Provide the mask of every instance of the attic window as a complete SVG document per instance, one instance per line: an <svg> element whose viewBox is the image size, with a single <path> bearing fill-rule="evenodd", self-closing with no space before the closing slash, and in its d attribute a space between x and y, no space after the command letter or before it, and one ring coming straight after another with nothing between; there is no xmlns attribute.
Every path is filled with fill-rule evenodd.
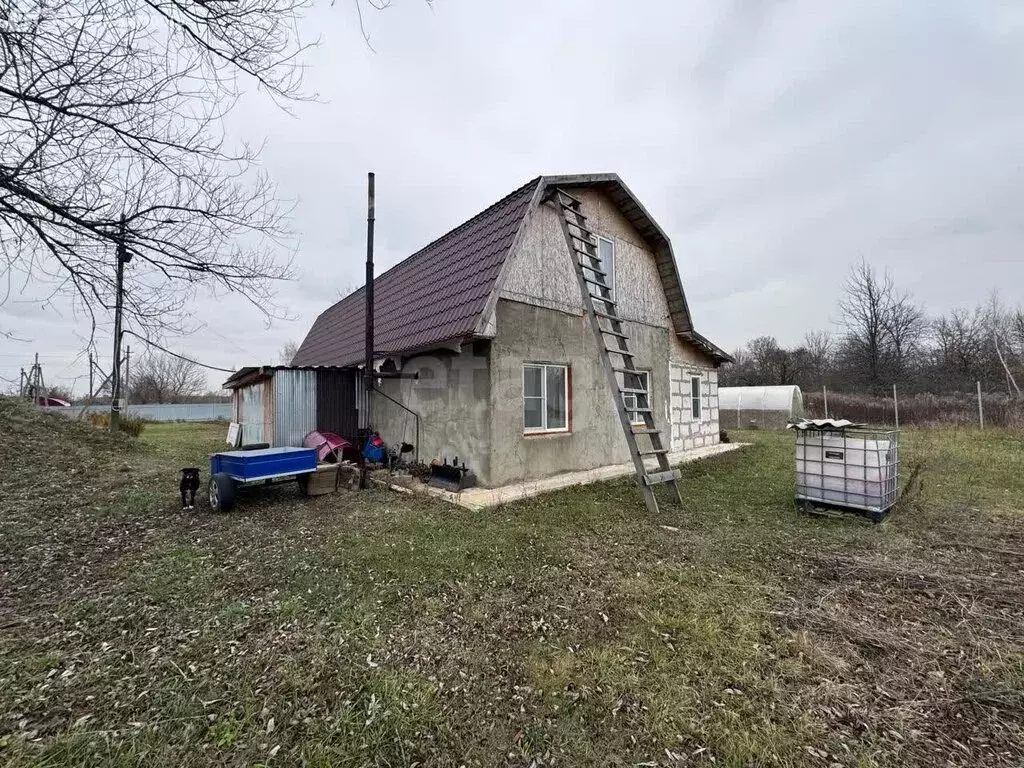
<svg viewBox="0 0 1024 768"><path fill-rule="evenodd" d="M615 251L613 240L597 235L597 251L599 262L598 269L605 273L604 280L609 288L609 298L615 299L614 263ZM601 293L600 289L596 286L588 284L591 295L600 297ZM585 273L588 278L593 277L590 273ZM585 263L590 264L589 259Z"/></svg>

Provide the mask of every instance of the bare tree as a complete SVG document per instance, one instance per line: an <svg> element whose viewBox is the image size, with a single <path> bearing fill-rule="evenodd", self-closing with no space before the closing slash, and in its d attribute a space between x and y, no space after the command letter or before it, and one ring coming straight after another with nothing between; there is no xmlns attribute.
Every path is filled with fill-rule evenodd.
<svg viewBox="0 0 1024 768"><path fill-rule="evenodd" d="M839 304L842 314L841 323L846 330L845 339L846 353L855 366L860 366L869 384L876 387L880 382L883 363L885 325L883 318L888 293L892 290L891 280L886 276L881 282L872 267L863 258L860 263L853 266L844 287L844 297Z"/></svg>
<svg viewBox="0 0 1024 768"><path fill-rule="evenodd" d="M834 340L830 332L817 330L805 333L804 346L808 367L807 373L814 379L815 384L824 381L831 370L835 348Z"/></svg>
<svg viewBox="0 0 1024 768"><path fill-rule="evenodd" d="M189 329L184 303L200 288L241 294L269 316L279 312L273 302L274 282L290 276L289 259L282 258L283 214L270 181L254 166L257 150L246 146L231 148L226 141L221 121L247 87L254 86L280 104L302 97L297 59L303 49L294 24L309 0L90 0L79 2L28 0L0 5L0 250L0 272L28 281L52 296L65 296L96 325L115 304L115 244L123 241L133 259L125 277L125 321L144 333Z"/></svg>
<svg viewBox="0 0 1024 768"><path fill-rule="evenodd" d="M923 311L913 300L909 293L900 293L893 289L889 294L883 317L883 325L888 346L887 350L889 374L893 381L900 381L906 376L910 363L920 351L921 342L927 331L928 323Z"/></svg>
<svg viewBox="0 0 1024 768"><path fill-rule="evenodd" d="M162 403L175 402L201 395L207 388L207 376L200 366L188 360L167 354L152 353L142 357L132 374L132 379L129 383L131 400L138 403Z"/></svg>
<svg viewBox="0 0 1024 768"><path fill-rule="evenodd" d="M931 328L933 357L936 377L944 379L943 385L966 389L981 375L986 366L985 315L981 307L976 307L973 312L960 308L953 309L950 313L935 320Z"/></svg>
<svg viewBox="0 0 1024 768"><path fill-rule="evenodd" d="M1019 309L1013 311L1005 309L997 293L994 290L984 311L984 321L986 333L991 340L994 351L1006 380L1008 393L1019 398L1022 394L1014 372L1014 363L1024 364L1024 313Z"/></svg>
<svg viewBox="0 0 1024 768"><path fill-rule="evenodd" d="M282 347L279 354L279 362L283 365L291 365L291 363L298 351L299 345L294 341L288 341Z"/></svg>
<svg viewBox="0 0 1024 768"><path fill-rule="evenodd" d="M886 385L904 376L911 358L916 354L927 327L925 315L909 294L898 291L891 276L887 271L880 277L872 266L863 259L852 267L844 288L844 295L840 303L842 314L840 322L845 329L844 352L849 367L859 374L870 388L880 391L886 389Z"/></svg>

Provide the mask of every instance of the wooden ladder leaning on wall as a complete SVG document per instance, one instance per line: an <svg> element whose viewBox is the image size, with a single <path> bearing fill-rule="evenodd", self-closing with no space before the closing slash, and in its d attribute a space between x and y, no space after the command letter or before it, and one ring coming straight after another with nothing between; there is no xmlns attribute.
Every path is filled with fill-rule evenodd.
<svg viewBox="0 0 1024 768"><path fill-rule="evenodd" d="M625 331L599 258L598 248L579 199L556 187L546 198L557 210L562 230L573 261L587 315L594 334L615 406L648 509L656 514L659 508L652 486L663 483L671 484L681 505L680 473L668 463L668 449L663 447L662 432L656 427L648 393L642 384L644 373L636 369ZM635 395L637 408L626 410L623 395ZM647 471L646 457L655 457L658 465L656 471ZM630 416L631 412L642 416L644 425L633 425ZM641 448L637 439L649 440L650 448ZM610 355L617 355L622 362L621 366L614 365ZM601 309L595 308L595 302L600 304ZM602 319L609 327L601 326ZM623 377L620 385L618 375Z"/></svg>

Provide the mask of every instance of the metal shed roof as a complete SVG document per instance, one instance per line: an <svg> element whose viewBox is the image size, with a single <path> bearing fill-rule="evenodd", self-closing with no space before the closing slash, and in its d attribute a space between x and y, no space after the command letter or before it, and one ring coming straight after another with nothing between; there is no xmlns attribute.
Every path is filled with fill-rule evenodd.
<svg viewBox="0 0 1024 768"><path fill-rule="evenodd" d="M234 389L242 387L269 376L275 371L282 370L346 370L351 366L316 365L263 365L244 367L233 373L221 386L225 389Z"/></svg>

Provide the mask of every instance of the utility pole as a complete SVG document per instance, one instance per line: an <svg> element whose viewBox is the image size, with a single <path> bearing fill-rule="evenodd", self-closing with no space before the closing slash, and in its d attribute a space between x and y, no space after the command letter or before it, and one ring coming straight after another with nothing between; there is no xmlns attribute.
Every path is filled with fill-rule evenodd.
<svg viewBox="0 0 1024 768"><path fill-rule="evenodd" d="M109 428L111 432L117 432L119 428L120 406L119 399L121 395L120 376L122 329L124 266L132 259L126 248L126 228L125 217L122 212L119 227L119 231L116 252L115 314L114 321L114 344L112 370L112 392Z"/></svg>

